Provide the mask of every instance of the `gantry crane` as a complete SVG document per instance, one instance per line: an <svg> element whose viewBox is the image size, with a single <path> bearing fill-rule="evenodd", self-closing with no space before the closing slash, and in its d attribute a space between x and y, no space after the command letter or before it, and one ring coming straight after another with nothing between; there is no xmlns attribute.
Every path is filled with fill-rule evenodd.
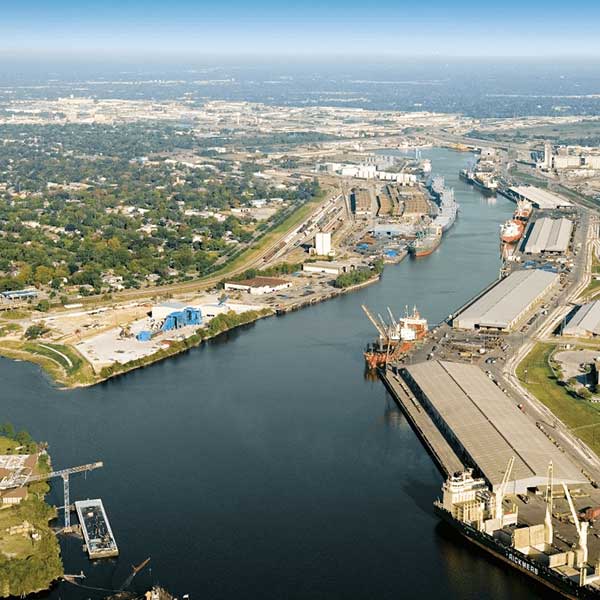
<svg viewBox="0 0 600 600"><path fill-rule="evenodd" d="M0 483L0 489L4 490L17 488L32 483L39 481L43 481L54 478L59 477L63 478L64 502L64 523L65 529L70 528L70 499L69 476L73 474L91 471L103 467L103 462L96 462L75 467L64 469L43 474L31 475L25 477L17 478L11 481Z"/></svg>

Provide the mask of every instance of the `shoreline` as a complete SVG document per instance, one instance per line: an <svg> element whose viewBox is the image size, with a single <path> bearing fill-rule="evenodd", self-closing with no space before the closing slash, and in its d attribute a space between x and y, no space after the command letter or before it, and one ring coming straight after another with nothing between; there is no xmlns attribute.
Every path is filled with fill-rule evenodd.
<svg viewBox="0 0 600 600"><path fill-rule="evenodd" d="M89 381L76 380L77 373L70 375L62 364L52 357L23 348L28 342L13 340L6 340L13 344L0 346L0 357L12 360L28 362L36 364L57 388L64 391L95 386L127 373L150 366L183 353L225 333L256 322L262 319L282 315L312 306L363 288L378 282L382 275L377 276L363 282L344 288L334 289L328 294L305 301L283 308L265 308L247 313L247 317L241 314L242 322L231 326L226 325L213 332L205 328L200 328L192 335L138 361L130 361L135 364L117 362L105 367L98 373L93 370L90 364L81 357L83 362L82 367L93 372ZM75 348L70 345L69 349L76 352ZM35 340L31 345L37 344Z"/></svg>

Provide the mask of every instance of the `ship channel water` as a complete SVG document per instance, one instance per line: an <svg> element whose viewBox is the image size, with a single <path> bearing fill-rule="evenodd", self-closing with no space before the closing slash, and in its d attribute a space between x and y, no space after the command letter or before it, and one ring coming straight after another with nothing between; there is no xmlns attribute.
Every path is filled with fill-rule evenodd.
<svg viewBox="0 0 600 600"><path fill-rule="evenodd" d="M380 284L286 316L268 319L226 335L178 357L88 389L60 391L34 365L1 360L2 418L30 431L35 438L49 441L55 468L103 460L105 468L71 478L71 499L102 498L120 550L120 558L90 563L83 552L81 539L62 540L66 573L86 572L85 589L65 583L40 597L65 600L103 597L91 588L119 589L132 567L151 556L151 565L134 579L133 589L141 591L157 581L179 596L228 600L442 598L449 600L547 598L547 593L513 570L490 560L439 522L431 507L440 490L441 477L423 447L381 384L364 376L362 349L375 333L359 307L364 303L378 313L389 306L397 313L415 304L431 323L438 322L499 274L499 225L511 215L514 206L502 197L488 199L457 177L474 156L443 149L426 149L421 155L432 160L434 173L444 175L462 208L458 220L433 255L387 267ZM62 504L62 483L54 484L51 501Z"/></svg>

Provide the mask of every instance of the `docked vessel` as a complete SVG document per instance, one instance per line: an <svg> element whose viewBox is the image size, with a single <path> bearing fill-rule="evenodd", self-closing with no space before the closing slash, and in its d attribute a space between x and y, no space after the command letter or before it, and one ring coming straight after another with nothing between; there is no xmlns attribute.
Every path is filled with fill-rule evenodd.
<svg viewBox="0 0 600 600"><path fill-rule="evenodd" d="M552 486L546 496L547 507L544 523L530 525L518 524L518 509L514 504L506 510L502 491L491 490L483 479L474 478L471 470L451 475L442 486L442 499L434 502L434 510L438 516L471 542L500 560L567 598L589 600L600 599L600 565L593 566L587 565L587 524L580 521L573 508L571 517L579 536L579 542L573 550L561 551L553 545L552 502ZM540 539L535 548L520 545L519 539ZM563 486L572 508L572 504L567 488Z"/></svg>
<svg viewBox="0 0 600 600"><path fill-rule="evenodd" d="M472 184L474 175L474 171L467 169L461 169L459 172L459 178L470 184Z"/></svg>
<svg viewBox="0 0 600 600"><path fill-rule="evenodd" d="M517 207L513 215L514 219L526 222L528 221L532 213L533 209L532 203L526 200L517 200Z"/></svg>
<svg viewBox="0 0 600 600"><path fill-rule="evenodd" d="M434 176L428 186L430 192L435 199L439 199L445 188L445 181L443 176Z"/></svg>
<svg viewBox="0 0 600 600"><path fill-rule="evenodd" d="M484 193L493 195L497 192L498 183L496 179L486 173L482 172L476 172L471 180L474 186Z"/></svg>
<svg viewBox="0 0 600 600"><path fill-rule="evenodd" d="M409 253L417 258L426 256L433 253L437 249L441 242L442 234L442 228L434 222L433 224L423 231L417 232L416 237L409 245Z"/></svg>
<svg viewBox="0 0 600 600"><path fill-rule="evenodd" d="M451 228L457 218L459 206L454 199L454 190L445 188L441 194L438 214L434 222L441 227L443 233Z"/></svg>
<svg viewBox="0 0 600 600"><path fill-rule="evenodd" d="M514 243L521 239L524 232L524 226L523 222L515 219L507 220L501 227L500 232L500 237L503 242L509 244Z"/></svg>
<svg viewBox="0 0 600 600"><path fill-rule="evenodd" d="M387 308L391 319L389 324L384 321L382 317L378 315L379 321L370 313L367 307L363 305L363 310L379 334L377 339L373 344L369 345L364 353L365 362L371 370L384 365L389 361L396 360L402 355L410 350L416 341L425 337L428 331L428 321L422 317L415 306L411 314L406 306L404 317L396 320L391 310Z"/></svg>

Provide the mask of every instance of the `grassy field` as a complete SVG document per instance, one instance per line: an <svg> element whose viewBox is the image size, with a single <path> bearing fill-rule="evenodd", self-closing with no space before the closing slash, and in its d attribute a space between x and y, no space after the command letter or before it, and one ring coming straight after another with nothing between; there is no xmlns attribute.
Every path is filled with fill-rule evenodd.
<svg viewBox="0 0 600 600"><path fill-rule="evenodd" d="M538 343L519 365L517 369L517 375L522 384L533 395L552 411L556 416L593 450L596 454L600 455L600 409L590 402L571 395L565 387L559 384L549 363L550 358L555 347L553 344L543 343Z"/></svg>
<svg viewBox="0 0 600 600"><path fill-rule="evenodd" d="M0 597L22 596L48 589L51 583L63 575L63 569L58 542L48 523L56 516L56 510L46 504L44 498L49 488L47 482L39 482L28 486L28 497L18 505L0 509ZM0 452L15 451L18 444L15 440L0 436ZM47 470L47 462L40 465L40 471Z"/></svg>
<svg viewBox="0 0 600 600"><path fill-rule="evenodd" d="M0 355L8 358L26 360L40 365L58 383L67 387L92 384L98 380L90 364L71 346L35 341L4 340L0 348Z"/></svg>

